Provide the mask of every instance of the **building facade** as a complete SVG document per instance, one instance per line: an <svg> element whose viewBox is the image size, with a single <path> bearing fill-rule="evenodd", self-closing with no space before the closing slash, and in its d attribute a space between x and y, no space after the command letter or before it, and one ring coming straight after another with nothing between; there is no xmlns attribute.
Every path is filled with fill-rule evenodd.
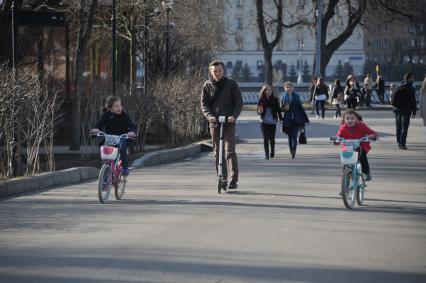
<svg viewBox="0 0 426 283"><path fill-rule="evenodd" d="M226 40L223 49L217 52L217 57L226 63L228 74L232 75L236 68L243 68L246 74L250 71L252 81L263 81L262 66L264 61L261 41L257 23L257 14L255 0L230 0L225 2L224 9ZM297 75L305 73L304 82L312 73L314 58L316 37L314 28L301 25L293 28L284 28L281 40L274 49L272 63L277 67L274 73L274 80L287 79ZM355 74L362 74L365 59L363 33L362 28L357 28L349 39L335 52L326 69L326 77L331 77L340 60L341 64L348 63L353 67ZM284 22L289 23L297 21L299 15L313 20L315 10L312 6L312 1L300 0L287 0L284 9ZM276 14L276 10L271 1L265 1L265 19L272 19ZM341 27L337 22L335 25L330 24L327 34L327 41L331 40ZM270 40L274 32L270 32Z"/></svg>

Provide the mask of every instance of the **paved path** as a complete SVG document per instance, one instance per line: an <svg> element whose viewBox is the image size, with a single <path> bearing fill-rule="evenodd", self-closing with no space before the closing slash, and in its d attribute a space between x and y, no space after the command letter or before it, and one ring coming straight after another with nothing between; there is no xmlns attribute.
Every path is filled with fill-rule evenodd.
<svg viewBox="0 0 426 283"><path fill-rule="evenodd" d="M338 148L330 145L327 138L336 132L338 123L335 119L314 120L308 130L308 145L300 146L295 160L290 160L284 137L280 134L277 158L267 161L263 159L259 128L253 113L244 112L239 125L239 134L243 141L238 147L241 174L240 189L232 193L217 195L212 157L205 154L191 160L136 170L129 178L128 191L123 201L112 201L106 205L98 204L95 181L0 201L0 282L15 282L201 282L426 282L426 130L417 118L411 125L406 151L398 151L394 143L393 122L390 112L365 112L365 119L383 138L374 144L370 159L374 179L369 185L367 193L367 206L348 211L337 196L341 169L338 158Z"/></svg>

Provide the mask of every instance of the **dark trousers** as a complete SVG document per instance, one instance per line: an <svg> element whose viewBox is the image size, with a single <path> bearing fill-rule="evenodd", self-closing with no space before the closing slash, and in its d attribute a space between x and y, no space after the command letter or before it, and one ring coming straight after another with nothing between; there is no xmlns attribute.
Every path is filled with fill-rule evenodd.
<svg viewBox="0 0 426 283"><path fill-rule="evenodd" d="M371 104L372 90L367 90L365 103L368 108L369 106L370 108Z"/></svg>
<svg viewBox="0 0 426 283"><path fill-rule="evenodd" d="M290 150L290 153L296 153L297 145L298 141L297 141L299 129L299 126L297 126L292 123L287 134L288 136L288 142Z"/></svg>
<svg viewBox="0 0 426 283"><path fill-rule="evenodd" d="M362 172L366 174L370 174L370 169L368 160L367 155L368 154L364 151L362 149L358 157L361 164L362 170Z"/></svg>
<svg viewBox="0 0 426 283"><path fill-rule="evenodd" d="M260 124L264 142L264 148L265 154L268 158L270 152L272 157L275 155L275 143L276 125L274 124L269 124L261 122ZM269 147L270 145L270 149L269 151Z"/></svg>
<svg viewBox="0 0 426 283"><path fill-rule="evenodd" d="M319 108L321 107L322 114L321 117L324 118L325 114L325 102L324 100L320 101L321 100L316 100L316 113L319 117L320 116L319 113Z"/></svg>
<svg viewBox="0 0 426 283"><path fill-rule="evenodd" d="M357 99L354 97L349 97L347 100L347 107L348 109L352 109L355 110L357 106L358 102L357 104Z"/></svg>
<svg viewBox="0 0 426 283"><path fill-rule="evenodd" d="M396 127L396 137L398 145L405 146L407 137L410 120L411 113L397 110L394 110L395 119Z"/></svg>
<svg viewBox="0 0 426 283"><path fill-rule="evenodd" d="M236 152L235 123L224 124L223 136L224 140L224 151L222 163L222 175L224 180L228 180L228 171L233 181L238 181L238 162ZM214 154L216 161L216 172L218 171L219 157L220 133L220 126L210 128L210 133L212 137L213 149Z"/></svg>
<svg viewBox="0 0 426 283"><path fill-rule="evenodd" d="M336 106L336 111L335 116L338 117L338 116L341 117L341 108L339 104L334 105Z"/></svg>
<svg viewBox="0 0 426 283"><path fill-rule="evenodd" d="M383 103L384 105L384 90L380 89L381 90L377 90L377 94L382 105Z"/></svg>
<svg viewBox="0 0 426 283"><path fill-rule="evenodd" d="M128 152L127 154L128 141L124 139L121 139L120 142L120 158L122 162L122 168L128 168Z"/></svg>

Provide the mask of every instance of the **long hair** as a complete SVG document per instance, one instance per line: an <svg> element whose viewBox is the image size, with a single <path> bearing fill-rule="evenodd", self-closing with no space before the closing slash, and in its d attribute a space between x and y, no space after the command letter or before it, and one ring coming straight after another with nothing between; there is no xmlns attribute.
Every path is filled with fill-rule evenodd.
<svg viewBox="0 0 426 283"><path fill-rule="evenodd" d="M260 99L265 99L266 101L266 90L267 88L271 88L271 89L273 93L273 89L271 85L263 85L260 91L259 96Z"/></svg>

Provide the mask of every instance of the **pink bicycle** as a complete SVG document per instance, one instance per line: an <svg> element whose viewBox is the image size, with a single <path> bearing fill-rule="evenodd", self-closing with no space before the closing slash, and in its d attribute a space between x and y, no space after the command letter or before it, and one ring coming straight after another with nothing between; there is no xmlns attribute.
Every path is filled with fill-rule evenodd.
<svg viewBox="0 0 426 283"><path fill-rule="evenodd" d="M104 138L104 145L100 147L101 155L104 164L102 166L99 175L98 192L99 202L104 203L108 200L111 191L111 187L114 186L116 200L121 200L124 194L126 185L126 178L122 174L122 167L120 157L120 139L131 139L128 134L124 134L119 136L115 135L109 135L101 131L95 136L99 137Z"/></svg>

